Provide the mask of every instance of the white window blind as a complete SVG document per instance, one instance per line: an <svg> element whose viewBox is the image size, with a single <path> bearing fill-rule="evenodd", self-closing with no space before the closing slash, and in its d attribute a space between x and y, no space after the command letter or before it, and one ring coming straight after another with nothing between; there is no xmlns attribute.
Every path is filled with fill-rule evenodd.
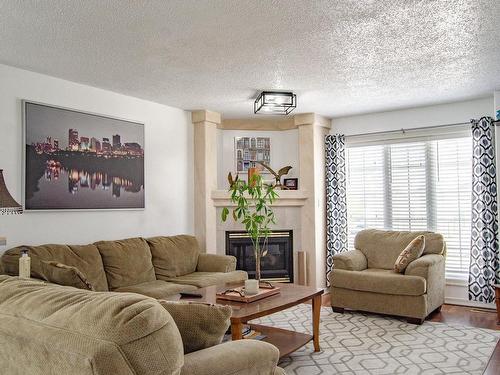
<svg viewBox="0 0 500 375"><path fill-rule="evenodd" d="M395 230L426 230L427 226L427 182L426 175L429 164L427 160L427 144L423 142L403 144L403 143L387 146L390 151L390 177L389 184L391 188L391 200L390 204L392 213L391 228Z"/></svg>
<svg viewBox="0 0 500 375"><path fill-rule="evenodd" d="M384 146L370 146L353 149L354 153L348 148L348 186L347 203L349 219L348 223L349 237L349 244L352 249L354 235L363 228L384 228L384 215L385 204L384 181Z"/></svg>
<svg viewBox="0 0 500 375"><path fill-rule="evenodd" d="M446 274L448 278L461 279L468 279L469 269L471 238L471 208L472 186L472 138L467 138L441 140L436 143L437 167L437 177L435 186L436 196L435 202L436 222L435 231L443 234L447 243Z"/></svg>
<svg viewBox="0 0 500 375"><path fill-rule="evenodd" d="M463 134L457 137L433 139L427 135L425 139L412 139L406 142L389 143L347 146L347 189L349 246L352 247L355 234L360 230L366 228L374 228L400 230L429 230L438 232L444 235L447 245L446 278L451 279L467 279L470 255L471 209L472 138Z"/></svg>

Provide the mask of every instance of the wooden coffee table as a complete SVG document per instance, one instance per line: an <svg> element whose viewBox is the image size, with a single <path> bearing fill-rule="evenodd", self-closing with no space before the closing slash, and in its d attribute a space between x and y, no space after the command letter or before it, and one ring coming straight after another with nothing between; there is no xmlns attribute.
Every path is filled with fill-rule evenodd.
<svg viewBox="0 0 500 375"><path fill-rule="evenodd" d="M304 303L311 301L312 305L312 335L302 333L264 325L250 324L251 328L262 333L266 338L262 340L276 346L280 352L280 358L289 354L295 351L312 340L314 345L314 352L320 351L319 338L319 328L321 305L321 295L325 292L321 289L290 284L278 283L281 289L279 294L272 296L250 303L235 302L216 298L216 293L225 291L236 286L242 286L242 284L230 284L219 286L212 286L199 289L195 292L203 294L203 298L181 298L181 300L186 300L203 302L231 306L232 308L231 324L232 340L238 340L242 339L242 335L243 325L252 320L266 316L289 308Z"/></svg>

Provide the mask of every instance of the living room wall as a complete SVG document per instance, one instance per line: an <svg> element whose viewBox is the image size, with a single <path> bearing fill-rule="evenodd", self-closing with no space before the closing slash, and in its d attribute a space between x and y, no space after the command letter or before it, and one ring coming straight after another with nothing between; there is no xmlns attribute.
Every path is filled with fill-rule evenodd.
<svg viewBox="0 0 500 375"><path fill-rule="evenodd" d="M385 112L366 114L341 118L336 118L332 120L331 134L341 133L347 135L352 135L364 133L398 130L402 128L414 128L434 126L446 124L466 122L473 118L479 118L486 115L492 116L494 111L494 101L493 96L473 100L407 109ZM447 303L493 307L494 305L484 305L468 301L467 294L467 287L465 281L455 280L447 280L447 284L445 292L445 297Z"/></svg>
<svg viewBox="0 0 500 375"><path fill-rule="evenodd" d="M339 133L347 135L353 135L362 133L398 130L402 128L415 128L433 126L452 123L466 122L473 118L477 118L487 115L493 115L493 96L472 100L406 109L338 118L332 120L331 134Z"/></svg>
<svg viewBox="0 0 500 375"><path fill-rule="evenodd" d="M137 211L126 210L114 211L29 212L14 216L0 216L0 237L7 236L7 247L0 247L0 252L10 247L21 244L62 243L81 244L103 239L116 239L137 236L150 236L164 234L193 233L193 145L191 117L189 112L144 100L7 66L0 64L0 168L4 169L4 173L8 189L19 203L22 199L22 113L21 100L25 99L115 117L134 120L145 123L145 173L146 209Z"/></svg>

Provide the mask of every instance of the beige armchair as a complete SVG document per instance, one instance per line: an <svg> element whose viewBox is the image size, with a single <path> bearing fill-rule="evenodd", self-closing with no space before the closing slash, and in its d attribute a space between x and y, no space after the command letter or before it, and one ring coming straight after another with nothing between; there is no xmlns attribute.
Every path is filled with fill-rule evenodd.
<svg viewBox="0 0 500 375"><path fill-rule="evenodd" d="M329 277L332 309L336 312L343 312L345 308L363 311L406 317L410 323L421 324L432 311L439 309L444 302L445 278L445 261L446 245L441 234L430 232L404 232L367 229L359 232L355 237L354 250L335 255L333 259L334 268ZM393 272L394 263L401 252L417 235L425 235L425 248L422 256L409 264L404 274Z"/></svg>

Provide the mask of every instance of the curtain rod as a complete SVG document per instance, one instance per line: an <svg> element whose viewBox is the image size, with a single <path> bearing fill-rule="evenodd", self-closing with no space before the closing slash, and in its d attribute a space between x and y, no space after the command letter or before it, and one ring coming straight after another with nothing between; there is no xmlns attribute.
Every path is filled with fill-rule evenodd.
<svg viewBox="0 0 500 375"><path fill-rule="evenodd" d="M397 130L386 131L372 132L356 134L354 134L346 136L347 138L354 137L358 137L370 135L389 134L394 133L398 133L402 132L403 134L407 131L422 130L448 127L464 125L470 125L470 124L472 120L468 122L454 123L439 125L423 127L406 128L402 128ZM491 122L497 126L498 126L500 122L500 120L495 120ZM484 118L483 116L480 120Z"/></svg>

